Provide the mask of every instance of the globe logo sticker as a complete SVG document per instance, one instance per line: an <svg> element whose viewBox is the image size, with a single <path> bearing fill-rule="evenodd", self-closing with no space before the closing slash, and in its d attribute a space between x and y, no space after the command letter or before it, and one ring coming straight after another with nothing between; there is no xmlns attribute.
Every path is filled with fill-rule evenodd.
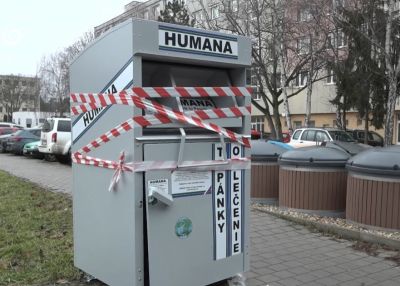
<svg viewBox="0 0 400 286"><path fill-rule="evenodd" d="M179 218L175 226L175 232L178 237L182 239L188 238L188 237L192 231L192 222L189 218L185 217L180 217L182 218Z"/></svg>

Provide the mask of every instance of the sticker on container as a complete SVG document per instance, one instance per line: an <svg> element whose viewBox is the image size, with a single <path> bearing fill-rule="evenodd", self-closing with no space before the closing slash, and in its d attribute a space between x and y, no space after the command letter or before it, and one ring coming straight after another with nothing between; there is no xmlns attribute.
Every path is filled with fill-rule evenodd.
<svg viewBox="0 0 400 286"><path fill-rule="evenodd" d="M175 225L175 233L179 238L183 239L188 238L193 229L192 225L192 221L188 218L186 217L183 217L179 218Z"/></svg>
<svg viewBox="0 0 400 286"><path fill-rule="evenodd" d="M171 177L171 181L172 193L173 197L192 196L197 195L201 195L211 193L212 181L212 171L203 171L199 172L193 171L173 171Z"/></svg>
<svg viewBox="0 0 400 286"><path fill-rule="evenodd" d="M168 184L168 179L154 179L148 181L148 192L150 196L152 195L154 191L158 191L159 193L163 193L168 194L168 189L169 191Z"/></svg>

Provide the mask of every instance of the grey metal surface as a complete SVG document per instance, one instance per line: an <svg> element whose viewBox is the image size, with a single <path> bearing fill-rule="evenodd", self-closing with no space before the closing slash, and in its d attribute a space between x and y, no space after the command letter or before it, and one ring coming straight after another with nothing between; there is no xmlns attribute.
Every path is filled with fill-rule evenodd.
<svg viewBox="0 0 400 286"><path fill-rule="evenodd" d="M142 199L142 186L139 174L124 173L116 192L107 192L113 172L109 170L77 164L72 165L73 180L74 236L74 258L76 266L97 278L111 285L143 285L144 277L138 270L143 270L143 219L142 210L139 206ZM128 25L122 25L100 40L93 44L79 56L71 66L71 92L101 92L117 74L132 58L132 28ZM73 152L80 148L127 119L133 116L133 108L122 106L111 106L98 120L72 147ZM117 160L121 151L126 151L127 161L133 161L135 155L140 155L139 151L134 154L133 131L111 141L89 155L103 159ZM137 84L141 84L140 73L134 73ZM71 121L77 120L75 115Z"/></svg>
<svg viewBox="0 0 400 286"><path fill-rule="evenodd" d="M155 286L172 286L181 285L202 286L231 277L236 274L246 270L244 260L247 255L239 254L220 260L214 260L213 253L213 218L212 197L210 193L185 197L175 197L173 205L167 206L160 202L148 206L148 229L150 285ZM179 142L173 144L144 144L144 158L149 161L158 160L177 160L179 149ZM212 141L205 143L188 143L185 149L184 160L212 160ZM180 217L188 217L193 223L193 230L189 237L185 239L179 238L175 233L175 224ZM147 171L145 177L145 185L149 180L162 179L168 179L169 187L171 191L171 171ZM246 216L249 214L247 202ZM244 231L249 232L248 224ZM248 180L245 187L249 187Z"/></svg>
<svg viewBox="0 0 400 286"><path fill-rule="evenodd" d="M253 162L276 162L281 154L289 150L275 144L271 144L271 143L267 141L257 140L252 140L251 145L251 150L252 154L251 158Z"/></svg>
<svg viewBox="0 0 400 286"><path fill-rule="evenodd" d="M289 166L312 167L324 167L328 168L337 167L342 167L344 168L347 161L351 156L347 153L338 149L329 147L310 147L300 148L288 151L284 153L280 156L278 161L281 166Z"/></svg>
<svg viewBox="0 0 400 286"><path fill-rule="evenodd" d="M113 171L89 166L73 164L74 238L75 266L110 285L144 285L145 278L144 219L144 209L143 186L144 174L124 172L115 192L107 192ZM74 60L71 66L71 82L70 87L72 92L96 92L105 91L112 81L126 68L132 68L133 78L129 85L142 86L148 78L142 76L147 62L162 62L172 69L177 63L202 67L223 68L228 75L231 85L238 86L245 86L245 67L250 65L251 41L243 37L228 35L238 40L238 59L232 59L182 52L160 50L158 40L159 22L136 20L127 20L99 38ZM195 270L206 275L207 279L199 278L198 281L188 280L195 272L172 276L167 271L164 277L160 271L166 271L161 267L155 271L150 268L150 278L154 280L173 281L171 286L201 285L217 281L221 277L228 277L249 268L248 247L243 253L230 259L214 262L219 272L209 268ZM91 152L90 156L116 161L121 151L125 151L127 162L133 161L138 162L143 161L143 143L147 140L142 128L135 129L113 139L106 144ZM78 137L73 144L72 151L76 151L99 136L132 116L142 114L142 110L135 107L121 106L112 106L95 119L95 123ZM209 203L205 198L196 198L200 201L194 201L192 206L185 204L174 206L178 212L193 211L202 216L202 221L196 223L200 226L210 214L206 213ZM220 121L219 125L228 126L233 125L238 133L250 134L250 116L239 119ZM175 262L183 267L191 264L195 266L203 260L202 252L199 257L193 256L193 263L185 259ZM164 236L166 242L170 242L167 234L156 236L148 236L153 246L163 242ZM249 202L249 189L250 175L247 171L244 177L246 183L245 202ZM250 97L234 99L239 106L250 105ZM230 99L223 99L218 102L218 107L232 106L235 102ZM221 33L207 32L185 27L184 29L193 33L206 33L222 37ZM168 267L175 258L175 253L169 252L164 268ZM147 139L153 142L155 137L169 134L156 131ZM169 217L161 217L154 209L154 222L161 221ZM226 81L215 79L209 85L225 85ZM181 83L196 82L186 73L187 79ZM150 257L152 261L159 258L158 254L151 253ZM244 228L249 226L249 217L245 216ZM247 244L249 232L246 228L244 240ZM182 26L162 24L177 29L182 29ZM244 156L250 156L250 150L245 150ZM211 150L208 155L198 153L203 158L210 156ZM174 247L165 245L166 250L170 250ZM74 116L71 121L76 122L78 117ZM181 123L173 127L183 127ZM160 158L165 151L160 150ZM158 282L154 282L150 286L156 286ZM197 207L192 207L197 203L201 204ZM152 221L147 227L153 227ZM148 247L152 253L154 247ZM166 84L167 80L158 82ZM169 77L169 73L161 76ZM150 207L149 215L153 214ZM203 247L213 247L209 244ZM166 227L167 223L160 226Z"/></svg>
<svg viewBox="0 0 400 286"><path fill-rule="evenodd" d="M353 157L349 160L346 166L347 169L353 172L363 174L371 174L381 176L400 177L400 146L392 146L387 148L381 148L377 147Z"/></svg>
<svg viewBox="0 0 400 286"><path fill-rule="evenodd" d="M328 141L330 142L326 142L326 147L329 147L338 149L346 152L352 156L356 155L361 152L368 150L373 147L368 145L355 142L334 141L333 141Z"/></svg>

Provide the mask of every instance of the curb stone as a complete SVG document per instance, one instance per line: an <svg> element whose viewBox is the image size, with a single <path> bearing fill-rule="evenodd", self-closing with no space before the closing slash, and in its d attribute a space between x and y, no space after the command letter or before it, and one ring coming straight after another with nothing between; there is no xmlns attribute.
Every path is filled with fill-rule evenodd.
<svg viewBox="0 0 400 286"><path fill-rule="evenodd" d="M342 238L361 241L382 245L384 245L397 250L400 250L400 241L388 238L383 237L369 233L349 229L330 224L323 224L319 222L309 221L305 219L293 217L288 215L273 212L253 206L252 209L272 215L279 218L294 222L298 224L306 226L310 226L321 232L328 233L334 235L338 235L342 237Z"/></svg>

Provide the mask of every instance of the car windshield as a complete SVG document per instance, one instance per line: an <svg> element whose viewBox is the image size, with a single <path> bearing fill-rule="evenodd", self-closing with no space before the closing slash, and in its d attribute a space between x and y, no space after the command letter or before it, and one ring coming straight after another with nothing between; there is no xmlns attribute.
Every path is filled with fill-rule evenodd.
<svg viewBox="0 0 400 286"><path fill-rule="evenodd" d="M332 138L334 140L346 142L353 142L355 141L349 134L344 131L328 131Z"/></svg>
<svg viewBox="0 0 400 286"><path fill-rule="evenodd" d="M54 120L50 119L46 120L43 124L42 131L47 132L51 131L53 128L54 124Z"/></svg>

